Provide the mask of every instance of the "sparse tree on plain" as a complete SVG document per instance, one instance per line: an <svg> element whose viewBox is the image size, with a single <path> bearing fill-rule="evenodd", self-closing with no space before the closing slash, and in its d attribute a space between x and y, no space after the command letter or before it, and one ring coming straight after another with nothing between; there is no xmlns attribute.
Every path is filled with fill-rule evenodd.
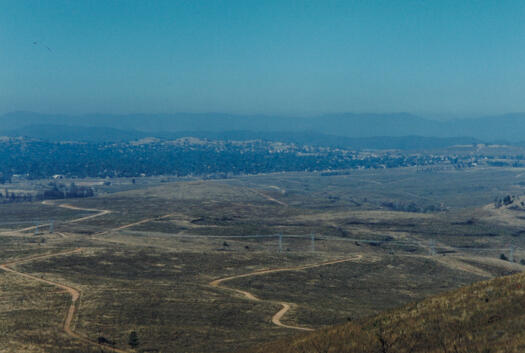
<svg viewBox="0 0 525 353"><path fill-rule="evenodd" d="M129 346L134 349L139 346L139 339L137 334L136 331L131 331L129 336L128 343Z"/></svg>

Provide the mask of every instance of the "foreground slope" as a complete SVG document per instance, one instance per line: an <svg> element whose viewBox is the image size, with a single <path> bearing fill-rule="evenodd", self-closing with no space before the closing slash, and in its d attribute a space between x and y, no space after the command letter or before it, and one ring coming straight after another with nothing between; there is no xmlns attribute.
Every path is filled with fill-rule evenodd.
<svg viewBox="0 0 525 353"><path fill-rule="evenodd" d="M525 274L521 273L481 282L416 303L366 319L320 330L310 334L275 342L250 350L250 352L279 352L283 353L316 352L322 353L337 352L346 353L405 352L466 352L525 352Z"/></svg>

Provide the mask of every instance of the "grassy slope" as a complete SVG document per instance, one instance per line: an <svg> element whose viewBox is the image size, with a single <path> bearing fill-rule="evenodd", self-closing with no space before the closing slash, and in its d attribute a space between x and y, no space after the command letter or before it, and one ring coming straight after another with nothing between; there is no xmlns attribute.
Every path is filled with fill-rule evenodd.
<svg viewBox="0 0 525 353"><path fill-rule="evenodd" d="M414 352L442 353L455 352L461 353L494 352L525 352L525 274L521 273L478 283L391 311L360 321L346 323L342 325L324 329L308 335L297 336L293 339L274 342L254 349L249 352L278 352L282 353L317 352L363 353Z"/></svg>

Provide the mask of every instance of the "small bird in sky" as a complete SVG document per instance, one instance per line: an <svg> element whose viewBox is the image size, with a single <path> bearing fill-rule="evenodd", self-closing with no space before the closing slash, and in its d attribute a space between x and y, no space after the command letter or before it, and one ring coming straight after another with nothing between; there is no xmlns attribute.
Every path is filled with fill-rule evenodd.
<svg viewBox="0 0 525 353"><path fill-rule="evenodd" d="M42 44L46 49L51 52L52 52L52 50L49 46ZM33 41L32 43L33 45L37 45L41 44L39 41Z"/></svg>

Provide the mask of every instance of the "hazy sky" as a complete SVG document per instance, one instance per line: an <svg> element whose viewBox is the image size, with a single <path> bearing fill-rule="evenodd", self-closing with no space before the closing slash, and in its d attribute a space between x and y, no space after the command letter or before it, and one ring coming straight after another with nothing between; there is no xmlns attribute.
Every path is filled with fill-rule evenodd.
<svg viewBox="0 0 525 353"><path fill-rule="evenodd" d="M0 113L17 110L72 113L99 112L125 113L132 112L226 112L307 115L326 112L410 112L428 114L484 114L525 111L525 1L399 0L326 1L249 1L162 1L0 0Z"/></svg>

